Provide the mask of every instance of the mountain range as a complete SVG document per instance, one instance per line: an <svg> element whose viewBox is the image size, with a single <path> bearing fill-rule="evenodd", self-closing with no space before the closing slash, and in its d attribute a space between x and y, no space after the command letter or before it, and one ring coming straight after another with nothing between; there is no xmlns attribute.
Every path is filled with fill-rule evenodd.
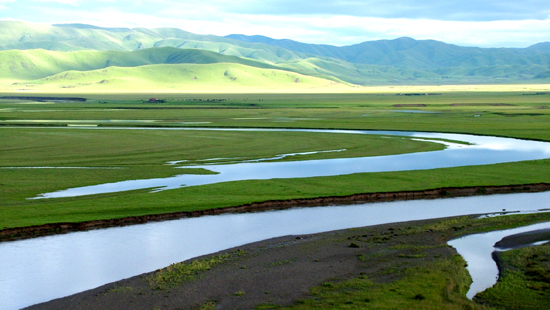
<svg viewBox="0 0 550 310"><path fill-rule="evenodd" d="M151 77L143 76L145 67L156 73L155 82L168 69L173 77L168 84L174 87L203 82L205 87L227 82L254 88L255 84L272 85L276 88L300 85L304 87L318 87L324 84L356 85L408 84L497 83L542 83L550 80L550 42L536 44L526 48L490 48L464 47L433 40L417 40L406 37L389 40L370 41L348 46L308 44L289 40L279 40L261 36L248 36L236 34L227 36L200 35L173 28L103 28L90 25L76 24L49 25L11 21L0 21L0 80L22 84L47 85L54 83L57 88L93 84L97 87L109 85L119 85L121 80L131 80L138 84L151 83ZM101 76L97 70L102 70L105 78L98 80ZM212 76L212 70L219 71L219 76ZM268 81L259 77L271 76ZM282 80L273 80L272 76L277 76Z"/></svg>

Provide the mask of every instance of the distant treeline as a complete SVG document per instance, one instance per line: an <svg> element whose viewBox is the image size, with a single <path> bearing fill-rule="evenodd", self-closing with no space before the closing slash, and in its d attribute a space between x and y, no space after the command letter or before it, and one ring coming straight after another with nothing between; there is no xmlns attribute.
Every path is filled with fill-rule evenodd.
<svg viewBox="0 0 550 310"><path fill-rule="evenodd" d="M529 93L523 94L524 96L535 95L550 95L550 92L537 92L535 93Z"/></svg>
<svg viewBox="0 0 550 310"><path fill-rule="evenodd" d="M191 102L224 102L230 100L228 99L207 99L200 98L196 99L186 99L182 101ZM144 103L165 103L168 101L174 101L176 100L172 98L170 99L165 99L151 98L147 100L143 100Z"/></svg>

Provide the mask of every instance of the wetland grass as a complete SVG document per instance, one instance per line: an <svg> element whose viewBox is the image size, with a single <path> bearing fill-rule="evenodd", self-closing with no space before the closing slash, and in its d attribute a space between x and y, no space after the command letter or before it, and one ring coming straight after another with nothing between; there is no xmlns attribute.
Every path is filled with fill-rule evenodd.
<svg viewBox="0 0 550 310"><path fill-rule="evenodd" d="M186 159L193 163L212 158L235 158L244 159L265 158L280 154L346 149L344 152L329 152L293 157L292 160L381 155L434 150L441 145L398 138L385 139L356 135L294 133L198 132L155 130L108 130L0 127L0 216L0 227L17 227L59 222L74 222L227 207L269 200L341 196L359 193L418 190L446 187L485 186L515 184L550 183L550 160L543 160L493 165L427 170L362 174L289 180L284 179L234 182L173 190L150 194L143 190L86 197L43 200L27 200L39 194L67 188L133 179L157 178L186 173L209 173L175 168L164 164L169 161ZM483 134L550 141L550 96L534 95L542 85L505 86L473 86L451 87L405 88L381 88L371 92L265 94L208 93L202 94L166 93L161 95L140 93L82 94L88 102L54 102L50 103L0 99L0 125L28 125L37 126L66 125L68 121L121 120L116 122L97 124L101 127L135 126L134 121L144 121L143 126L179 127L185 126L364 129L432 131ZM122 168L114 169L4 169L10 167L36 167L40 166ZM402 110L403 105L414 105L416 109L442 113L393 113L387 111ZM396 96L413 90L442 93L437 96ZM165 104L143 102L150 97L166 98Z"/></svg>
<svg viewBox="0 0 550 310"><path fill-rule="evenodd" d="M202 94L123 92L77 94L89 99L86 103L0 100L0 189L0 229L61 222L74 222L235 206L259 201L349 195L359 193L405 191L449 187L488 186L550 182L550 159L494 165L286 180L244 181L177 189L153 194L141 191L48 200L27 200L39 194L72 187L132 179L165 177L187 172L165 165L167 161L188 159L193 160L226 157L263 158L285 153L345 149L344 153L323 153L300 159L375 155L430 150L434 145L404 140L365 140L366 136L251 133L192 133L160 131L89 131L77 129L6 128L10 126L44 126L78 124L113 126L181 127L185 126L228 127L320 128L425 131L481 134L550 141L550 96L536 94L548 91L548 85L467 85L461 86L374 87L340 93L206 93ZM548 309L548 246L522 249L503 254L504 276L495 287L479 295L481 304L470 301L465 296L470 281L462 259L446 247L445 239L483 231L507 228L550 219L546 213L479 219L464 217L431 221L426 224L391 224L392 230L372 228L347 231L351 239L338 237L325 244L349 250L355 264L373 264L377 269L370 273L363 271L338 279L323 279L319 284L310 284L308 298L301 298L290 307L296 309L493 309L492 304L499 307ZM187 285L225 265L227 258L222 254L175 265L152 274L146 288L169 294L170 290ZM139 295L143 288L133 289L130 283L110 292L120 299L143 300L155 308L153 298L161 298L158 304L164 304L171 299L159 295ZM260 288L259 294L266 297L256 309L277 309L285 307L272 300L279 294L274 288ZM244 302L254 294L254 286L248 289L232 288L224 294ZM255 271L254 265L244 261L258 256L235 256L240 273ZM30 166L124 168L120 169L4 169ZM261 271L294 268L297 255L293 254L288 259ZM203 300L193 305L200 309L214 309L221 301ZM306 258L315 268L324 262L316 251ZM436 96L396 96L397 93L421 93L440 93ZM404 107L415 110L441 113L392 113ZM166 99L165 103L152 104L143 101L153 97ZM74 96L75 90L69 90L63 95ZM58 90L45 90L47 96ZM190 173L208 173L204 171L186 171Z"/></svg>
<svg viewBox="0 0 550 310"><path fill-rule="evenodd" d="M523 248L502 252L496 253L500 276L495 286L484 291L476 296L476 300L481 303L508 309L548 309L550 306L550 245L548 244Z"/></svg>

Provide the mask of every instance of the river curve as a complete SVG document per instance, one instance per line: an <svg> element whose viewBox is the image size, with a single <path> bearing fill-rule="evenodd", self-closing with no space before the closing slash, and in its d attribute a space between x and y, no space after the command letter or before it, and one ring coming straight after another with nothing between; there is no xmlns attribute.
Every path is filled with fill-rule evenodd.
<svg viewBox="0 0 550 310"><path fill-rule="evenodd" d="M468 264L467 268L471 276L473 281L466 296L471 299L478 293L483 291L488 288L492 287L497 282L499 275L498 267L492 256L493 251L503 251L494 245L500 240L508 236L541 229L546 229L550 228L550 222L546 222L512 229L469 235L449 241L448 244L454 247L461 256L465 259Z"/></svg>
<svg viewBox="0 0 550 310"><path fill-rule="evenodd" d="M97 286L160 268L180 261L248 243L284 235L304 234L387 223L472 214L494 213L502 210L528 212L548 208L550 192L543 193L515 194L432 200L402 201L384 203L293 209L255 213L218 215L66 234L4 243L0 245L0 304L7 309L15 309L93 288ZM422 169L540 159L550 157L550 143L510 139L465 135L397 132L353 132L364 134L387 134L464 141L474 144L460 147L450 147L443 151L387 156L388 160L383 171ZM331 169L349 160L353 165L369 172L373 163L365 166L354 159L339 159L318 161L329 165L331 175L350 173L347 169ZM231 165L203 166L222 175L239 165L263 165L262 170L276 163L246 163ZM200 184L181 183L178 179L176 187L164 185L163 189ZM301 165L309 166L309 162L290 162L295 169ZM289 177L277 174L269 177ZM443 161L439 154L446 154ZM383 166L381 161L374 166ZM413 166L404 166L409 161ZM142 188L159 187L148 185ZM391 164L395 159L399 164ZM383 157L374 157L377 161ZM290 177L308 177L303 175Z"/></svg>
<svg viewBox="0 0 550 310"><path fill-rule="evenodd" d="M196 186L224 182L247 180L261 180L279 178L299 178L331 176L359 173L431 169L476 165L484 165L518 161L543 159L550 158L550 143L507 138L456 134L392 131L331 130L285 129L257 129L261 131L281 131L322 132L350 134L364 134L400 136L421 139L446 144L446 150L383 156L280 162L267 162L263 161L213 165L183 166L187 168L201 168L215 172L218 174L198 175L191 175L187 174L164 178L133 180L67 189L54 192L42 194L32 199L70 197L145 189L149 188L157 191L174 189L186 186ZM207 130L240 131L256 129L223 129L199 128L166 128L157 130ZM449 143L440 140L462 141L468 144ZM178 163L182 159L173 161Z"/></svg>

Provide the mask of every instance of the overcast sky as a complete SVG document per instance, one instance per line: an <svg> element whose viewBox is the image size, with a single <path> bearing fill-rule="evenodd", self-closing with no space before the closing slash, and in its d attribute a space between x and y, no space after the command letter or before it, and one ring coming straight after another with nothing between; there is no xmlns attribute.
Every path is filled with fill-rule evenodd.
<svg viewBox="0 0 550 310"><path fill-rule="evenodd" d="M262 0L256 1L234 0L151 0L99 0L95 1L81 0L0 0L0 20L19 20L51 24L62 23L82 23L105 27L144 27L148 28L173 27L199 34L227 35L232 34L261 35L279 39L286 38L308 43L339 45L350 45L372 40L397 38L407 36L417 39L433 39L464 46L497 47L526 47L539 42L550 41L550 0L451 0L447 1L425 0L346 0L340 1L318 0Z"/></svg>

